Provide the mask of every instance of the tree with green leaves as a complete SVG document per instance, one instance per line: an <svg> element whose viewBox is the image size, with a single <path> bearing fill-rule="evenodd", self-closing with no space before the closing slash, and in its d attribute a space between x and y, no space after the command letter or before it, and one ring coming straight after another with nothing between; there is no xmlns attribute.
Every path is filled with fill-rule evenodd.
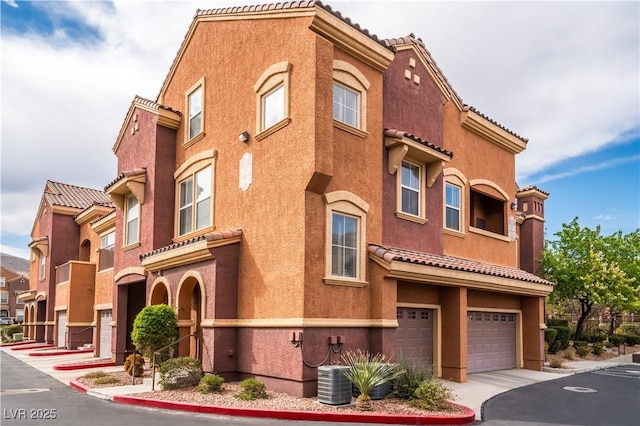
<svg viewBox="0 0 640 426"><path fill-rule="evenodd" d="M165 304L147 306L140 311L134 320L133 329L131 335L132 342L138 351L140 351L144 356L149 357L154 362L153 356L155 352L174 342L178 338L177 325L177 318L175 313L172 308ZM162 360L168 357L168 349L161 356Z"/></svg>
<svg viewBox="0 0 640 426"><path fill-rule="evenodd" d="M551 302L560 303L570 300L579 302L580 314L573 340L581 337L585 322L590 316L595 306L607 307L613 317L618 313L628 309L640 300L640 229L626 235L620 231L610 236L602 236L599 225L594 230L580 226L577 217L571 222L563 225L562 230L554 234L559 239L547 242L541 260L543 277L557 284L549 297Z"/></svg>

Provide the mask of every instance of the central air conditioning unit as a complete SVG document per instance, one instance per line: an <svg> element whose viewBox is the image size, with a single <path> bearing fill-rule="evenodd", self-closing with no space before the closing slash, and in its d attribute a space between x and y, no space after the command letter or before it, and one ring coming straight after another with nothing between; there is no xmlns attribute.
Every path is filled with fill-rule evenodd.
<svg viewBox="0 0 640 426"><path fill-rule="evenodd" d="M352 383L344 376L344 371L350 367L345 366L322 366L318 368L318 388L317 390L318 402L331 405L342 405L351 403L352 395Z"/></svg>

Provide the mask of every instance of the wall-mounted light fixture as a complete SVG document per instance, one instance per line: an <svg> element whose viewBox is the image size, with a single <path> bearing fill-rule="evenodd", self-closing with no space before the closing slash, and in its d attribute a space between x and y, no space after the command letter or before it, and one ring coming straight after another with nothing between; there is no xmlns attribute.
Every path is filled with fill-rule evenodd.
<svg viewBox="0 0 640 426"><path fill-rule="evenodd" d="M250 136L248 132L246 130L238 135L238 140L241 142L246 143L249 139Z"/></svg>
<svg viewBox="0 0 640 426"><path fill-rule="evenodd" d="M512 202L510 206L512 210L515 210L517 208L517 204L516 202Z"/></svg>

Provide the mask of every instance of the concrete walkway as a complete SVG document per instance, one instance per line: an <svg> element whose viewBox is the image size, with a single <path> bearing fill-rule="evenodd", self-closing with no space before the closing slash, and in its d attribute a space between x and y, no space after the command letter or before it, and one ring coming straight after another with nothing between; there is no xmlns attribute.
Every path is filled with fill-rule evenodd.
<svg viewBox="0 0 640 426"><path fill-rule="evenodd" d="M469 375L466 383L459 383L448 381L443 382L456 396L454 402L469 408L475 412L477 420L481 419L481 411L483 403L494 396L507 391L539 382L556 379L568 374L574 374L632 363L632 355L628 354L610 359L606 361L582 361L564 362L565 369L548 369L540 372L522 369L516 369L474 374ZM88 369L65 371L54 370L52 366L70 363L88 362L95 359L90 354L84 353L47 357L28 357L28 351L12 351L10 347L2 347L1 350L35 368L68 385L70 381L92 371L119 372L123 371L123 366L99 367ZM106 388L88 389L86 394L99 398L113 400L114 396L134 394L151 390L151 379L145 379L145 383L138 385L121 386Z"/></svg>

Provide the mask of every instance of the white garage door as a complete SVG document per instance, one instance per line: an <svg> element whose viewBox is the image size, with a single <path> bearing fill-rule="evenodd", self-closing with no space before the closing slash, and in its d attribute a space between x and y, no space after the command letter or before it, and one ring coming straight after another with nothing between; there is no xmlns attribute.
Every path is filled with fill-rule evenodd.
<svg viewBox="0 0 640 426"><path fill-rule="evenodd" d="M516 327L515 314L478 312L468 312L468 373L473 373L498 370L511 369L516 367Z"/></svg>
<svg viewBox="0 0 640 426"><path fill-rule="evenodd" d="M57 315L57 347L65 347L66 340L67 322L67 311L59 311Z"/></svg>
<svg viewBox="0 0 640 426"><path fill-rule="evenodd" d="M112 317L112 310L105 310L100 312L99 342L100 342L99 355L102 358L111 358L111 345L112 329L111 325Z"/></svg>
<svg viewBox="0 0 640 426"><path fill-rule="evenodd" d="M428 366L433 365L433 310L429 309L408 308L398 307L397 312L398 328L396 333L397 341L396 345L398 356L408 360L423 363Z"/></svg>

